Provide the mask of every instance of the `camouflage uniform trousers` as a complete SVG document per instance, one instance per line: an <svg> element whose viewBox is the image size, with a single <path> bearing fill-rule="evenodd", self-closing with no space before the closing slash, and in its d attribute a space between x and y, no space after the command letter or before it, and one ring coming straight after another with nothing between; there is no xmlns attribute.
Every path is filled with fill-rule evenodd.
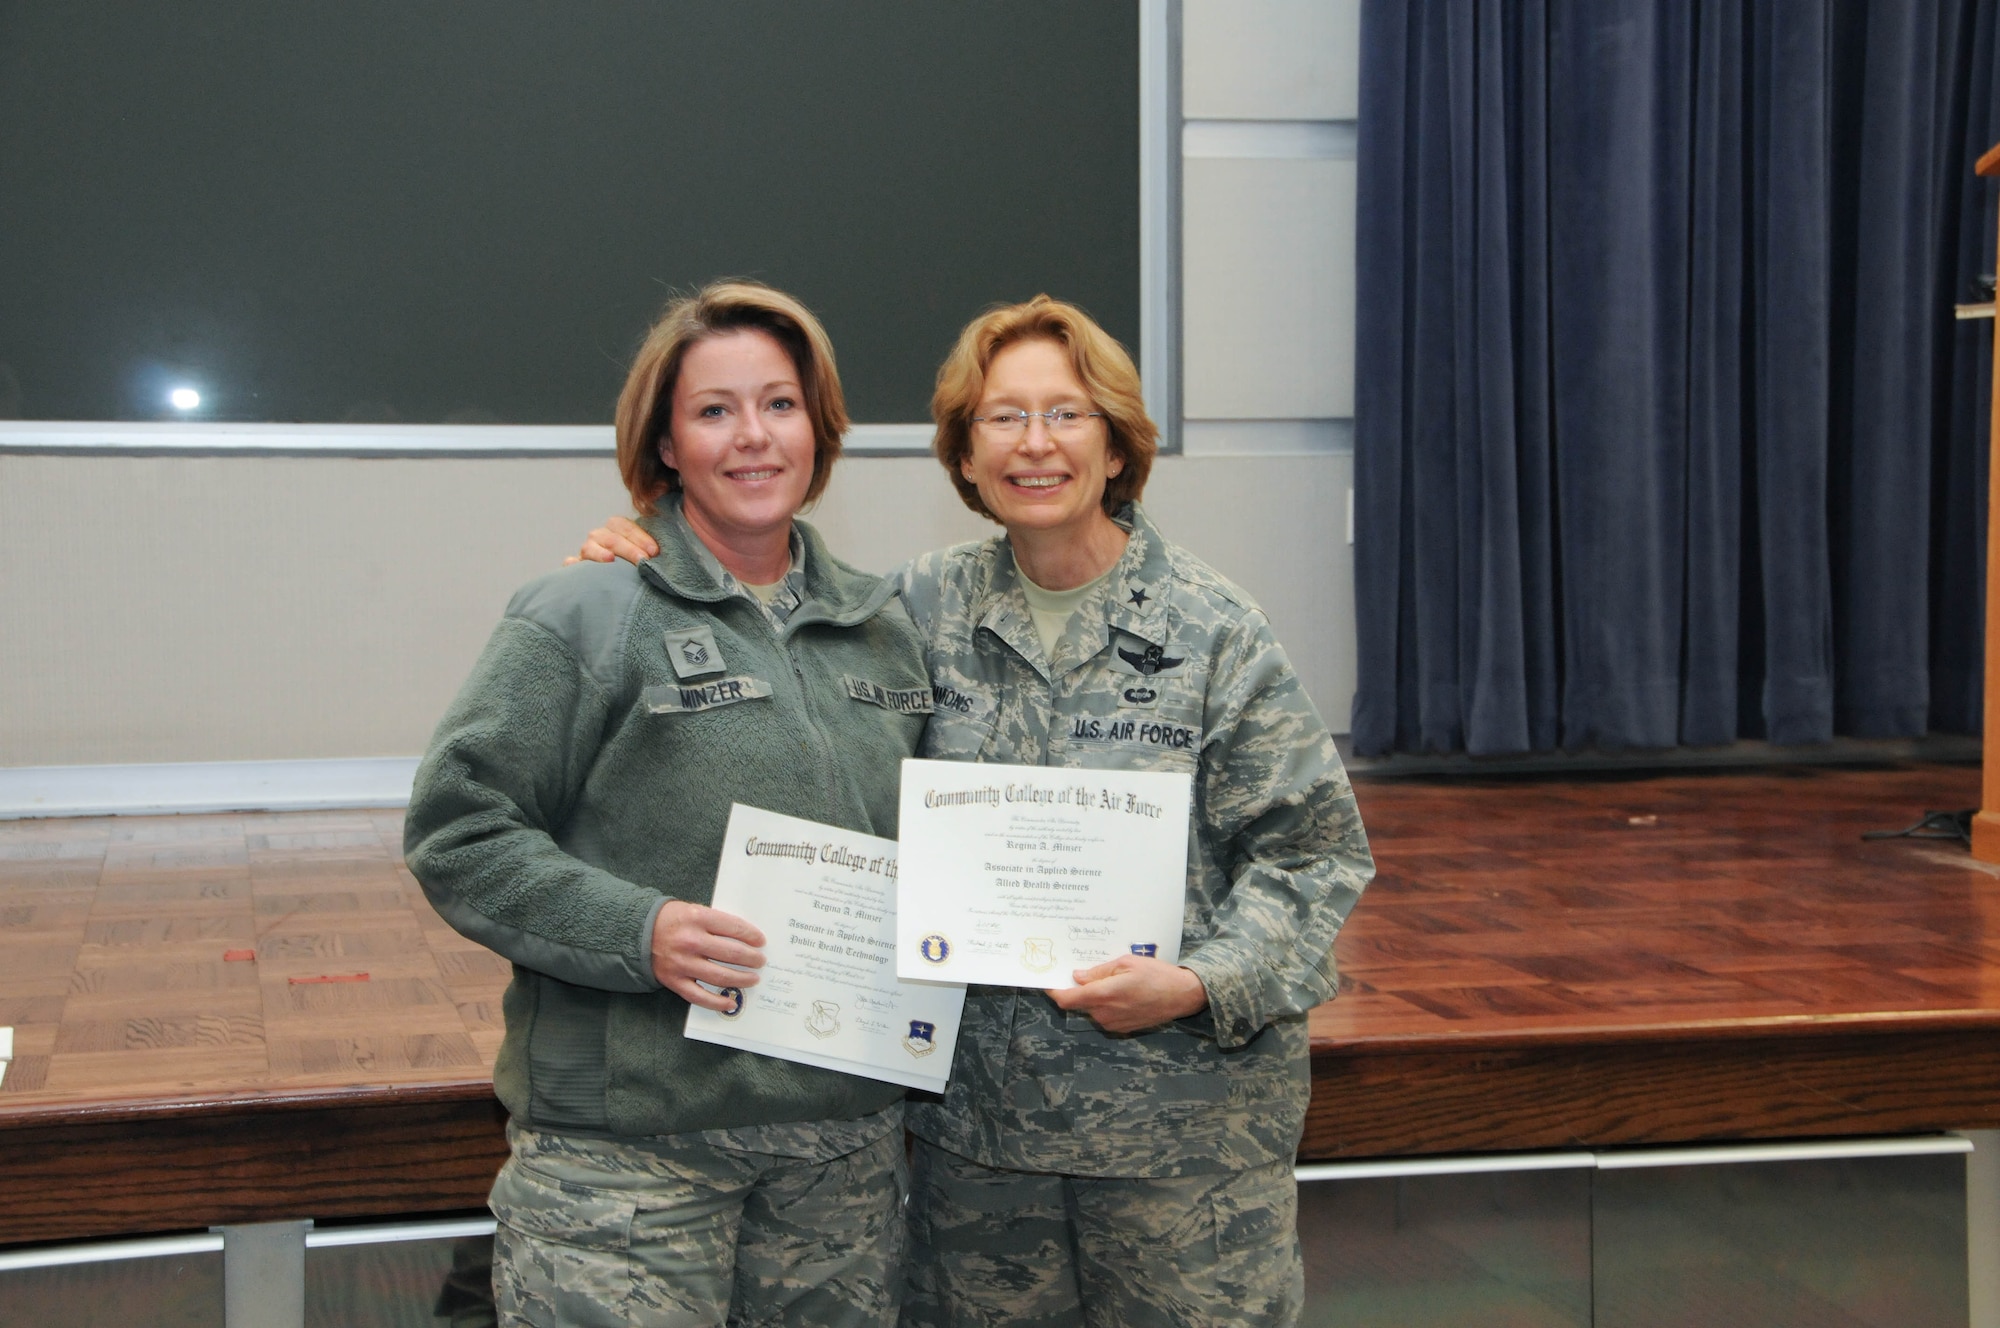
<svg viewBox="0 0 2000 1328"><path fill-rule="evenodd" d="M914 1143L911 1202L911 1280L903 1311L903 1328L1061 1328L1127 1326L1294 1325L1303 1309L1303 1267L1296 1233L1297 1193L1292 1164L1284 1160L1246 1170L1168 1178L1098 1178L991 1169L919 1138Z"/></svg>
<svg viewBox="0 0 2000 1328"><path fill-rule="evenodd" d="M828 1328L894 1323L902 1288L905 1227L900 1211L908 1174L902 1130L896 1129L829 1161L719 1147L698 1134L643 1140L594 1139L509 1128L514 1153L497 1178L490 1202L498 1223L494 1247L494 1291L500 1324L553 1328L805 1325Z"/></svg>

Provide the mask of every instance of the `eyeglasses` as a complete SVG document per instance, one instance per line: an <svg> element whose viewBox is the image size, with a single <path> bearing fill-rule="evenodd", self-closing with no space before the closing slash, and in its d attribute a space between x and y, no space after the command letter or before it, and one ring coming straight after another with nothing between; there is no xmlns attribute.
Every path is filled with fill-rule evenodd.
<svg viewBox="0 0 2000 1328"><path fill-rule="evenodd" d="M982 425L988 434L997 438L1010 439L1024 436L1031 420L1042 419L1050 436L1063 439L1082 437L1091 427L1086 421L1104 418L1101 412L1082 411L1072 408L1056 408L1048 411L1032 412L1016 410L995 412L986 416L972 417L974 423Z"/></svg>

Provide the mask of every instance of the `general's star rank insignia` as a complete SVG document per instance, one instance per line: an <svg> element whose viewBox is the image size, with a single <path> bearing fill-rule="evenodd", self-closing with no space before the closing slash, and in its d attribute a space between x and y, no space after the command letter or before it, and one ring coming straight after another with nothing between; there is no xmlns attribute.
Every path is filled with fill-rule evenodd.
<svg viewBox="0 0 2000 1328"><path fill-rule="evenodd" d="M1135 587L1131 592L1129 602L1135 606L1143 607L1149 598L1143 587Z"/></svg>

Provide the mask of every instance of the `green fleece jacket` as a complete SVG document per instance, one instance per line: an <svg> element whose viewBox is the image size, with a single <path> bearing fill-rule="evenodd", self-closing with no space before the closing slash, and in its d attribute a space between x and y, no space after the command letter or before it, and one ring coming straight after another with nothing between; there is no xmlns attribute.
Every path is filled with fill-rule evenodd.
<svg viewBox="0 0 2000 1328"><path fill-rule="evenodd" d="M806 599L778 630L755 603L717 582L676 506L645 522L662 551L643 565L581 563L523 586L440 724L417 774L404 832L407 863L443 917L460 932L514 961L495 1090L522 1127L626 1137L868 1115L899 1099L901 1088L683 1038L687 1002L660 987L649 961L652 921L667 898L708 903L732 801L893 839L896 835L900 761L915 752L931 700L920 638L890 583L837 562L804 522Z"/></svg>

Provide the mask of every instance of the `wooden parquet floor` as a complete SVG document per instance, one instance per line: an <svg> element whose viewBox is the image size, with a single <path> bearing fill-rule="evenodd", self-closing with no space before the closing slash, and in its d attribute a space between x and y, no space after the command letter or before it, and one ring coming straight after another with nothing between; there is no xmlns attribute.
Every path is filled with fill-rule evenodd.
<svg viewBox="0 0 2000 1328"><path fill-rule="evenodd" d="M1961 844L1909 839L1862 841L1863 831L1905 827L1926 811L1976 807L1980 771L1968 765L1905 764L1862 768L1817 767L1538 779L1359 780L1356 790L1380 870L1339 941L1343 994L1311 1016L1316 1048L1414 1049L1471 1042L1500 1046L1555 1040L1619 1041L1768 1032L1776 1025L1940 1027L2000 1024L2000 868L1975 862Z"/></svg>
<svg viewBox="0 0 2000 1328"><path fill-rule="evenodd" d="M400 862L401 814L378 811L0 821L0 1024L15 1028L15 1058L0 1086L0 1115L36 1105L158 1098L207 1098L358 1085L414 1085L488 1078L501 1034L500 995L510 975L506 963L444 925Z"/></svg>
<svg viewBox="0 0 2000 1328"><path fill-rule="evenodd" d="M1954 845L1905 840L1863 843L1860 833L1977 802L1978 770L1972 766L1910 765L1552 779L1370 779L1357 788L1381 870L1339 942L1344 994L1312 1015L1316 1051L1708 1036L1784 1023L1947 1027L1968 1021L2000 1027L2000 876ZM381 811L0 821L0 1024L15 1028L15 1059L0 1087L0 1120L26 1110L168 1098L185 1101L314 1090L474 1083L488 1078L498 1043L506 964L444 925L400 862L400 813Z"/></svg>

